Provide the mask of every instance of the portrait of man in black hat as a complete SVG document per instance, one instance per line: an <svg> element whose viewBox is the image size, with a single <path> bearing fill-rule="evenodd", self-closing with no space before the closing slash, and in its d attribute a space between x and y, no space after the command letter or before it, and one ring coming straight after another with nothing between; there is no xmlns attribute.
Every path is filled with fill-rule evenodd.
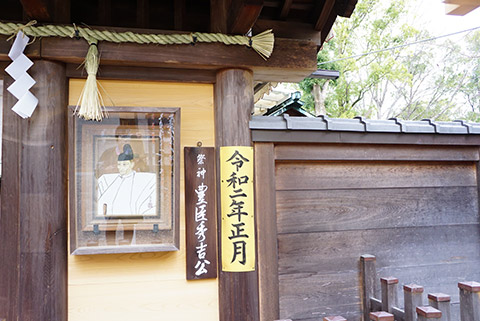
<svg viewBox="0 0 480 321"><path fill-rule="evenodd" d="M114 217L121 216L141 216L156 215L157 211L157 176L155 173L143 172L138 172L134 170L135 164L134 159L135 155L130 144L127 143L123 145L123 151L118 155L117 166L118 173L109 173L101 175L97 181L97 215L102 216L110 216Z"/></svg>

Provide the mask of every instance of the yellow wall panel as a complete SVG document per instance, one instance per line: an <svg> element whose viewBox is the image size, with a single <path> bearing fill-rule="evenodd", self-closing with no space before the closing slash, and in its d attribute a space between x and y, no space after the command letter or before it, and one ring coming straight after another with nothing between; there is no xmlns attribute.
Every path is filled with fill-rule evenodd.
<svg viewBox="0 0 480 321"><path fill-rule="evenodd" d="M181 134L180 221L180 251L168 252L99 255L69 256L69 321L126 320L157 321L191 320L206 321L218 320L218 280L186 281L185 260L185 243L183 151L183 146L195 146L199 140L206 146L214 146L213 84L195 84L125 81L101 81L106 105L148 107L181 107ZM76 105L85 80L70 79L69 105Z"/></svg>

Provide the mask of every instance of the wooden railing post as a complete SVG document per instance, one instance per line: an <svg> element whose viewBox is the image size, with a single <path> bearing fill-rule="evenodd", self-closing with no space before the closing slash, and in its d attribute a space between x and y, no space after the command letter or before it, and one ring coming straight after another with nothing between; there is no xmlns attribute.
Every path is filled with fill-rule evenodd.
<svg viewBox="0 0 480 321"><path fill-rule="evenodd" d="M458 284L460 295L460 311L461 321L480 321L480 283L476 282L459 282Z"/></svg>
<svg viewBox="0 0 480 321"><path fill-rule="evenodd" d="M394 317L393 314L392 314L382 311L378 312L371 312L369 315L369 320L372 321L394 321Z"/></svg>
<svg viewBox="0 0 480 321"><path fill-rule="evenodd" d="M404 294L404 312L405 310L404 319L406 321L416 321L416 307L423 305L422 295L423 297L424 287L414 284L413 284L403 286Z"/></svg>
<svg viewBox="0 0 480 321"><path fill-rule="evenodd" d="M375 267L376 260L375 256L366 254L361 256L362 277L363 293L363 312L365 321L369 320L369 315L372 310L371 302L370 299L375 297L376 281L376 265Z"/></svg>
<svg viewBox="0 0 480 321"><path fill-rule="evenodd" d="M451 297L449 295L441 293L431 293L433 294L428 294L428 297L429 305L441 311L442 313L441 321L451 321L450 306Z"/></svg>
<svg viewBox="0 0 480 321"><path fill-rule="evenodd" d="M387 312L392 313L392 309L394 306L398 306L397 293L397 289L398 279L393 277L387 277L385 278L381 278L382 305L382 310Z"/></svg>
<svg viewBox="0 0 480 321"><path fill-rule="evenodd" d="M442 316L442 312L432 307L428 306L423 306L425 307L417 307L416 310L418 317L418 321L438 320L440 320Z"/></svg>

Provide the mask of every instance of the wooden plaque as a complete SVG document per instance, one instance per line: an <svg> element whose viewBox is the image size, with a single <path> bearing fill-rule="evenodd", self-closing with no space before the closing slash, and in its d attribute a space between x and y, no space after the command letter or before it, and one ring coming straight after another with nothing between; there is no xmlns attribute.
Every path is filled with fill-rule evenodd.
<svg viewBox="0 0 480 321"><path fill-rule="evenodd" d="M185 204L186 226L186 272L187 280L191 280L212 278L216 278L217 272L216 225L215 200L215 149L212 147L184 147L185 169Z"/></svg>

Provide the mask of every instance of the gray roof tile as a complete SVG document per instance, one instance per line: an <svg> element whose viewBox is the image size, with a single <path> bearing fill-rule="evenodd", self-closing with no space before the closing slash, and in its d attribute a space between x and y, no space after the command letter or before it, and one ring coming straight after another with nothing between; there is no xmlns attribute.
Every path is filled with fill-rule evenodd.
<svg viewBox="0 0 480 321"><path fill-rule="evenodd" d="M282 116L272 117L253 116L250 122L250 128L260 130L302 130L325 131L367 132L402 133L426 133L449 134L480 134L480 124L458 120L451 122L445 122L441 121L437 122L427 119L419 121L408 121L396 118L385 120L371 120L360 117L356 117L353 119L345 119L331 118L327 116L319 116L315 118L297 117L292 117L286 114Z"/></svg>

